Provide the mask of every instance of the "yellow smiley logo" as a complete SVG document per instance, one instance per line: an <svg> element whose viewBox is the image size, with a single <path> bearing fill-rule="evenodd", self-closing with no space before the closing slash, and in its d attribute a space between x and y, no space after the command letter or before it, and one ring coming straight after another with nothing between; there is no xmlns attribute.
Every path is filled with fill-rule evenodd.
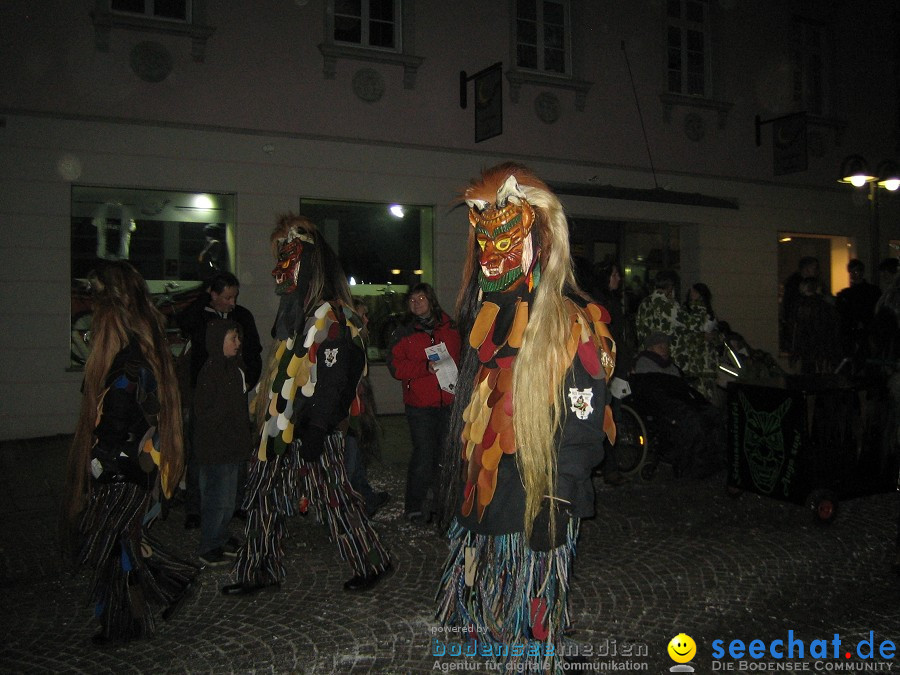
<svg viewBox="0 0 900 675"><path fill-rule="evenodd" d="M692 638L684 633L679 633L669 642L667 650L671 659L677 663L688 663L696 654L696 644Z"/></svg>

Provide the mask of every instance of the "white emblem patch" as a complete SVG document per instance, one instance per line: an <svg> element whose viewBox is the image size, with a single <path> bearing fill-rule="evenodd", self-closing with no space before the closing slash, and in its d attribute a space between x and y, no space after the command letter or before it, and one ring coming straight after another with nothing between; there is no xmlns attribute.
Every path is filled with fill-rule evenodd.
<svg viewBox="0 0 900 675"><path fill-rule="evenodd" d="M593 411L591 404L593 392L590 388L582 390L575 388L569 388L568 395L571 403L570 410L576 414L577 418L583 420L588 418Z"/></svg>
<svg viewBox="0 0 900 675"><path fill-rule="evenodd" d="M325 366L329 368L336 364L338 352L338 347L333 349L325 349Z"/></svg>

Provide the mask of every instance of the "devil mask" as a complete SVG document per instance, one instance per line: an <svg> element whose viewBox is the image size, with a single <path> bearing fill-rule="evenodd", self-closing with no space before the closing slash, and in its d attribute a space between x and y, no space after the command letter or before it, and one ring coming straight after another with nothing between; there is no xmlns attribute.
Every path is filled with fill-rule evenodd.
<svg viewBox="0 0 900 675"><path fill-rule="evenodd" d="M514 290L520 286L531 271L535 259L532 232L535 215L515 177L510 174L496 193L496 200L492 203L482 199L466 198L469 209L469 220L474 230L475 237L480 249L479 260L480 269L479 282L483 292L504 292Z"/></svg>

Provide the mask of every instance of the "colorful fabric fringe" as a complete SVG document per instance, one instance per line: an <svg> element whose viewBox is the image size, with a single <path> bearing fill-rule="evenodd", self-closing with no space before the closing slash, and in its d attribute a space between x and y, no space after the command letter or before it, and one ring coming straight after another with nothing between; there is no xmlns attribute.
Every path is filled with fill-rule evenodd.
<svg viewBox="0 0 900 675"><path fill-rule="evenodd" d="M286 575L282 542L287 535L286 518L297 514L301 509L301 501L305 498L313 509L318 521L328 525L331 538L337 543L342 559L348 562L356 575L383 571L390 562L390 557L368 519L363 498L350 487L344 464L344 443L342 434L336 432L326 438L324 452L317 460L310 462L301 459L295 445L287 452L269 461L256 461L251 468L244 504L247 515L245 530L246 540L236 559L234 573L237 581L253 585L281 584Z"/></svg>
<svg viewBox="0 0 900 675"><path fill-rule="evenodd" d="M367 514L363 497L352 488L346 473L344 461L344 438L339 432L327 437L325 453L315 462L301 462L301 476L306 494L319 522L327 523L332 540L337 543L342 560L348 561L355 575L363 575L382 572L390 562L390 557L371 524Z"/></svg>
<svg viewBox="0 0 900 675"><path fill-rule="evenodd" d="M174 556L147 534L158 510L150 510L151 494L133 483L94 484L88 506L79 522L79 531L84 538L78 561L95 569L89 595L95 606L95 613L101 624L103 637L121 641L152 635L156 627L152 605L168 607L180 599L198 572L196 567Z"/></svg>
<svg viewBox="0 0 900 675"><path fill-rule="evenodd" d="M536 552L529 548L524 532L492 536L472 533L454 521L450 528L451 553L445 565L437 597L438 605L437 618L443 625L464 629L470 641L477 641L477 653L501 665L501 670L519 672L561 672L564 666L558 655L564 653L563 640L570 623L568 604L569 577L574 559L579 520L573 518L568 525L566 543L548 552Z"/></svg>

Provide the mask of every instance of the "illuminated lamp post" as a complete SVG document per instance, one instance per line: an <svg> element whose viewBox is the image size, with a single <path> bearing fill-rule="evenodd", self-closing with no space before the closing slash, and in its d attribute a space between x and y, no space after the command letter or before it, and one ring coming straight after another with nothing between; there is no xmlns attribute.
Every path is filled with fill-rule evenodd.
<svg viewBox="0 0 900 675"><path fill-rule="evenodd" d="M870 216L870 230L871 272L874 283L878 283L878 265L880 260L879 249L880 239L879 200L880 188L893 192L900 188L900 170L895 162L888 160L882 161L878 166L874 174L870 171L866 160L859 155L849 155L842 163L838 182L852 185L857 188L867 187Z"/></svg>

